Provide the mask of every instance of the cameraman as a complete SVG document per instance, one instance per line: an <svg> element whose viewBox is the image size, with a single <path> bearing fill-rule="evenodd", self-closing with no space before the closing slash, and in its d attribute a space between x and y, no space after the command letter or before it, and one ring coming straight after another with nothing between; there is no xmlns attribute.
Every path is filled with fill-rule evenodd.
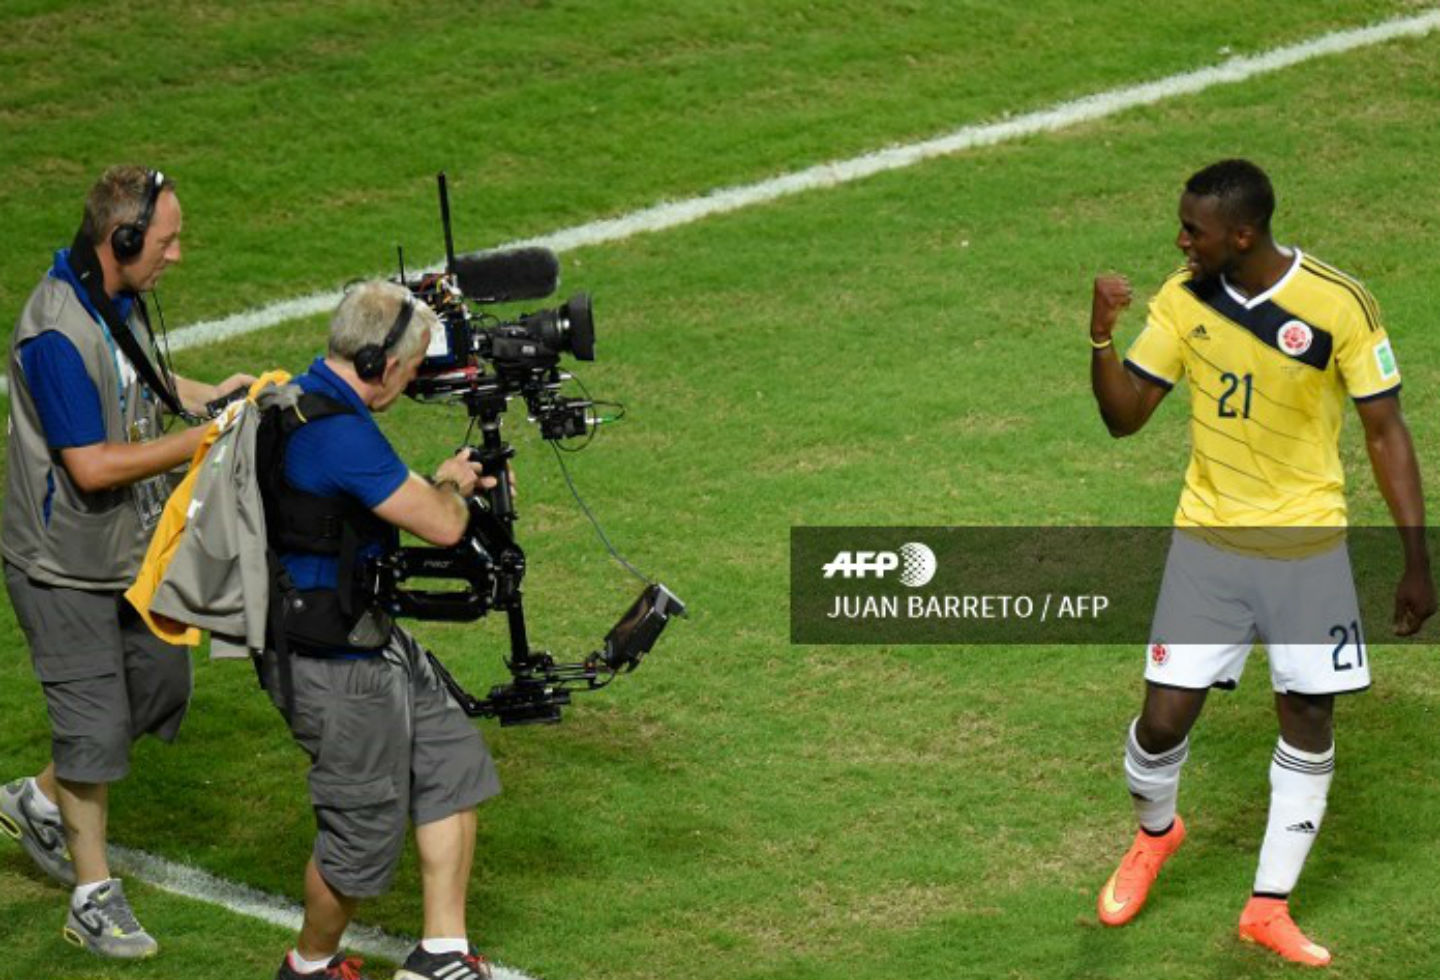
<svg viewBox="0 0 1440 980"><path fill-rule="evenodd" d="M487 964L467 942L466 897L476 834L476 804L500 791L496 770L478 731L439 682L418 642L374 608L361 608L359 618L339 616L358 561L397 546L399 528L442 547L460 542L468 523L467 498L493 483L463 451L441 463L432 483L408 471L371 416L392 406L415 375L439 320L400 286L373 281L351 288L331 318L328 352L295 381L304 392L331 400L324 414L314 412L288 436L284 448L284 496L277 507L267 503L267 521L283 567L281 594L305 599L283 605L288 655L269 649L262 660L262 681L310 761L309 788L319 830L305 874L305 918L297 943L279 968L278 978L352 979L359 964L339 953L341 939L358 901L387 891L403 848L407 817L414 823L421 868L424 911L423 938L395 976L410 980L477 980L490 974ZM344 529L328 538L300 548L293 542L326 523ZM316 621L329 615L339 626Z"/></svg>
<svg viewBox="0 0 1440 980"><path fill-rule="evenodd" d="M99 955L130 958L153 955L157 945L136 920L118 880L111 878L105 849L109 785L128 774L130 744L146 733L172 741L184 716L191 689L190 658L154 637L120 595L135 574L169 488L165 473L188 461L204 432L204 426L162 435L162 402L199 413L204 402L254 379L238 374L218 387L169 376L141 346L141 337L152 340L143 296L181 256L182 211L171 180L163 174L131 165L107 169L87 194L83 222L70 248L57 251L51 269L30 296L12 335L9 374L12 391L3 541L6 586L43 690L52 733L51 761L37 777L17 779L0 788L0 828L18 841L47 874L73 887L64 938Z"/></svg>

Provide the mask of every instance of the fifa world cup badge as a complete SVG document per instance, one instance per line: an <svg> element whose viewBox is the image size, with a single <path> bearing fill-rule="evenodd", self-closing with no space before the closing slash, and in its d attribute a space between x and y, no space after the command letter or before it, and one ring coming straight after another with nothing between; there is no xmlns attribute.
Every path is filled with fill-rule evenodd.
<svg viewBox="0 0 1440 980"><path fill-rule="evenodd" d="M153 529L158 523L169 495L170 488L164 473L133 484L131 489L141 526L146 530ZM132 421L128 429L128 439L130 443L140 443L149 441L155 437L150 419L142 417Z"/></svg>

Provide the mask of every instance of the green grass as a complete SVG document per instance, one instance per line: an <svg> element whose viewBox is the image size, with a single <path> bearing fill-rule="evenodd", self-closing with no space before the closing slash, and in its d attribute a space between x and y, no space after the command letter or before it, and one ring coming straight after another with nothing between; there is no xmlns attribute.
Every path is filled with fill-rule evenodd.
<svg viewBox="0 0 1440 980"><path fill-rule="evenodd" d="M1119 761L1124 725L1140 700L1139 651L1111 648L825 648L788 645L787 548L792 524L1165 524L1185 460L1183 396L1170 399L1141 437L1116 443L1103 433L1088 390L1083 334L1091 276L1114 267L1149 293L1174 264L1174 197L1185 175L1214 157L1243 152L1268 166L1280 192L1279 235L1365 278L1380 299L1406 375L1405 405L1429 484L1435 486L1440 339L1428 334L1438 230L1426 211L1440 45L1436 38L1373 49L1080 127L566 257L566 286L596 291L601 359L581 372L592 392L627 402L630 416L571 462L577 481L619 546L693 605L639 672L576 704L557 729L485 729L506 793L483 808L470 920L486 953L542 977L1272 977L1287 969L1233 939L1263 828L1273 724L1260 654L1240 693L1214 699L1198 731L1181 802L1193 832L1147 914L1123 932L1098 927L1093 896L1132 832ZM156 38L174 72L138 81L113 110L84 104L23 56L6 79L0 121L27 142L7 158L0 205L29 249L6 250L0 308L16 308L93 170L115 150L59 120L132 121L182 178L191 256L175 273L170 308L187 320L384 267L393 237L436 244L426 175L443 165L461 174L462 225L495 242L1211 61L1223 45L1254 51L1238 3L1187 9L1055 3L1020 16L992 6L731 6L623 16L601 5L490 5L446 37L443 24L382 36L396 9L283 7L265 26L209 7L175 9ZM1393 978L1440 974L1428 932L1440 797L1427 773L1439 689L1422 647L1376 649L1377 690L1340 706L1340 760L1326 826L1294 902L1303 923L1338 952L1332 975ZM134 775L114 792L113 838L293 898L311 838L302 761L244 665L199 664L195 710L177 747L139 746ZM531 559L526 598L535 642L568 655L591 647L630 598L631 586L602 552L518 410L505 429L519 448L521 534ZM285 936L141 889L135 903L166 948L153 967L165 976L262 975L284 949ZM70 954L58 938L60 893L38 883L14 848L0 850L0 935L15 952L0 977L129 975ZM0 619L12 656L0 662L0 755L9 774L44 764L44 711L11 616ZM204 378L274 364L302 367L324 332L320 317L179 357L182 370ZM415 627L473 689L500 678L501 624ZM403 403L384 422L407 459L430 466L463 437L459 412ZM1273 44L1412 7L1342 3L1282 6L1265 20ZM362 919L402 933L418 930L417 869L408 854L392 895L364 907ZM1387 520L1351 426L1345 451L1356 523ZM446 82L445 65L495 65L467 90ZM475 115L445 116L438 95L474 91ZM192 938L200 929L234 952L224 970ZM40 147L63 137L68 168L47 169ZM132 37L155 32L161 10L141 6ZM419 50L438 60L424 73L402 67Z"/></svg>
<svg viewBox="0 0 1440 980"><path fill-rule="evenodd" d="M61 936L66 896L61 889L38 877L28 859L15 847L0 852L0 911L4 912L11 952L5 975L16 977L84 976L109 980L144 978L171 978L181 976L222 980L239 976L272 976L291 937L287 930L182 898L131 880L126 883L126 893L136 907L146 909L146 922L164 919L166 926L164 956L141 962L106 962L67 944ZM367 965L389 972L379 961L367 961Z"/></svg>
<svg viewBox="0 0 1440 980"><path fill-rule="evenodd" d="M432 262L441 253L432 174L450 171L460 248L476 248L771 174L1218 60L1222 51L1255 51L1238 2L1159 9L1138 0L1079 6L1068 0L1011 6L971 1L934 4L752 0L718 5L689 0L658 5L599 2L448 2L417 9L396 2L203 4L153 0L128 4L123 20L92 4L7 1L0 92L0 212L12 242L0 257L0 321L8 328L51 249L73 236L85 190L101 168L119 159L147 162L175 175L187 213L185 242L191 257L165 284L172 308L188 321L392 268L396 241ZM1409 10L1405 2L1330 1L1280 6L1266 15L1266 46Z"/></svg>

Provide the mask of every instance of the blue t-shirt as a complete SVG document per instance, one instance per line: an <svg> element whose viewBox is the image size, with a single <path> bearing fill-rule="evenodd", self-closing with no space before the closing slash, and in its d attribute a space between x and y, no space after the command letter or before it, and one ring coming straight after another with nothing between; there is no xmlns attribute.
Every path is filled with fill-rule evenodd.
<svg viewBox="0 0 1440 980"><path fill-rule="evenodd" d="M86 371L81 355L69 339L57 331L47 331L22 343L20 347L20 361L26 384L36 408L48 446L53 450L92 445L106 440L103 412L95 383Z"/></svg>
<svg viewBox="0 0 1440 980"><path fill-rule="evenodd" d="M325 364L323 358L317 358L307 372L294 380L304 391L324 395L352 407L353 413L322 417L299 427L289 438L285 455L284 476L293 488L324 497L349 497L371 510L387 499L408 479L409 469L397 455L354 390ZM284 552L279 557L298 589L333 588L338 584L338 558L310 553ZM393 528L385 536L362 541L358 554L362 557L374 556L399 540Z"/></svg>
<svg viewBox="0 0 1440 980"><path fill-rule="evenodd" d="M54 450L92 445L106 440L104 417L95 381L87 372L79 352L68 338L56 331L47 331L22 343L20 347L21 367L49 447ZM56 251L49 276L67 283L93 318L100 324L99 314L69 263L69 248ZM128 317L134 301L133 295L121 294L112 301L121 319ZM123 357L111 342L112 353L118 358Z"/></svg>

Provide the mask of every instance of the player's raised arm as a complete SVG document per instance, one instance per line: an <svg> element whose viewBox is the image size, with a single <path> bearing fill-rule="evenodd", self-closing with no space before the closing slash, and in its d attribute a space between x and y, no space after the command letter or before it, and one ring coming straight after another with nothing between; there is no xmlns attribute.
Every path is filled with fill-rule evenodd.
<svg viewBox="0 0 1440 980"><path fill-rule="evenodd" d="M1102 419L1111 435L1117 438L1133 434L1144 426L1168 389L1127 371L1114 349L1113 331L1121 313L1132 304L1133 291L1129 281L1124 275L1107 274L1096 277L1094 284L1090 330L1092 387Z"/></svg>
<svg viewBox="0 0 1440 980"><path fill-rule="evenodd" d="M1401 535L1406 565L1396 591L1393 629L1397 635L1413 635L1437 609L1437 600L1424 533L1425 516L1421 479L1411 437L1396 395L1357 402L1356 406L1365 431L1365 442L1377 483Z"/></svg>

